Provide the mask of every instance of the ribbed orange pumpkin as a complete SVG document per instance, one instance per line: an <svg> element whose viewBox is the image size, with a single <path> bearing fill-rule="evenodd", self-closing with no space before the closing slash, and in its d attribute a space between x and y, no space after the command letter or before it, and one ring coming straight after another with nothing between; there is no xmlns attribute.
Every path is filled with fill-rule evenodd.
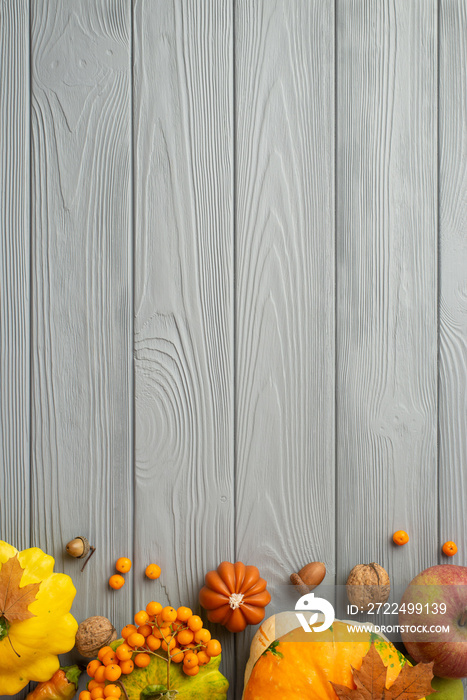
<svg viewBox="0 0 467 700"><path fill-rule="evenodd" d="M208 612L208 619L212 622L223 624L230 632L240 632L248 625L257 624L263 620L265 613L264 607L271 601L270 593L266 590L267 582L259 576L259 572L256 566L246 565L241 562L222 562L216 570L209 571L205 577L205 585L200 592L199 599L201 604Z"/></svg>
<svg viewBox="0 0 467 700"><path fill-rule="evenodd" d="M347 630L347 624L336 620L328 630L316 634L312 637L300 627L286 634L274 642L258 659L254 665L244 691L243 700L294 700L299 697L308 700L336 700L337 696L329 681L352 688L356 687L353 681L352 668L360 669L363 659L373 642L388 671L386 683L390 687L407 661L403 655L399 653L391 643L368 631L350 634Z"/></svg>

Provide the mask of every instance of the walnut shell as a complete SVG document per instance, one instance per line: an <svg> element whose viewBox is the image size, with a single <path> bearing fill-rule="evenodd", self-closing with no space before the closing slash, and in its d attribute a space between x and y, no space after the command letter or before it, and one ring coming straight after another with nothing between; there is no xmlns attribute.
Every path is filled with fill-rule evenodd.
<svg viewBox="0 0 467 700"><path fill-rule="evenodd" d="M117 631L108 619L102 616L93 616L85 620L79 625L75 641L77 651L83 656L89 658L95 657L100 648L107 645L112 641L117 640Z"/></svg>
<svg viewBox="0 0 467 700"><path fill-rule="evenodd" d="M348 577L346 586L348 599L350 603L357 606L360 610L365 611L370 610L372 605L387 602L390 592L390 580L387 571L377 563L374 562L366 565L358 565L353 568Z"/></svg>

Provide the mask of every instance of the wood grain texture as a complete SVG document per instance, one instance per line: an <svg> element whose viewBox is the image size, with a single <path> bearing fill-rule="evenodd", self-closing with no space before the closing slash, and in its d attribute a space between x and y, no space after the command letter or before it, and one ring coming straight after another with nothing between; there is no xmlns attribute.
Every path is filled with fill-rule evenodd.
<svg viewBox="0 0 467 700"><path fill-rule="evenodd" d="M32 509L33 543L55 556L57 568L71 575L78 590L72 612L79 621L94 614L106 615L120 628L132 613L131 574L123 590L112 594L107 583L118 555L132 555L132 410L131 143L130 11L127 1L51 0L33 4L32 26L33 300L32 471L33 505ZM83 574L78 572L82 563L64 554L65 543L80 533L98 548Z"/></svg>
<svg viewBox="0 0 467 700"><path fill-rule="evenodd" d="M440 222L440 302L439 431L440 547L446 540L454 540L458 546L458 554L452 563L467 566L465 521L467 476L466 472L467 458L466 432L467 426L467 152L467 79L465 70L467 51L467 5L465 1L442 0L440 4L439 150L440 160L439 187ZM447 559L440 554L440 563L446 563Z"/></svg>
<svg viewBox="0 0 467 700"><path fill-rule="evenodd" d="M334 581L335 520L334 505L334 305L334 2L264 1L254 3L241 0L236 4L236 117L237 140L236 323L237 330L236 395L237 449L236 488L236 558L257 565L273 591L289 583L289 575L310 561L321 560L328 566L328 584ZM237 654L241 682L253 629L238 639ZM272 603L266 614L275 611Z"/></svg>
<svg viewBox="0 0 467 700"><path fill-rule="evenodd" d="M159 583L152 583L140 576L135 583L135 604L140 607L152 598L177 606L184 603L198 610L198 594L207 571L234 557L233 524L233 171L232 34L232 4L226 0L166 3L139 0L134 4L135 52L135 304L135 362L136 472L135 571L142 572L149 561L157 561L163 570ZM235 675L232 636L215 631L224 645L223 673L232 681Z"/></svg>
<svg viewBox="0 0 467 700"><path fill-rule="evenodd" d="M437 250L437 7L434 1L368 3L359 0L338 3L337 190L338 212L337 243L338 306L337 319L337 463L338 467L337 540L338 583L343 583L354 564L376 561L389 570L392 582L402 589L416 573L437 560ZM392 532L405 529L412 539L402 549L392 545Z"/></svg>
<svg viewBox="0 0 467 700"><path fill-rule="evenodd" d="M10 542L20 550L30 545L30 492L29 488L30 440L30 212L29 202L30 182L29 127L29 1L23 0L17 2L0 4L0 138L0 195L1 199L0 220L0 317L1 321L0 348L0 538Z"/></svg>

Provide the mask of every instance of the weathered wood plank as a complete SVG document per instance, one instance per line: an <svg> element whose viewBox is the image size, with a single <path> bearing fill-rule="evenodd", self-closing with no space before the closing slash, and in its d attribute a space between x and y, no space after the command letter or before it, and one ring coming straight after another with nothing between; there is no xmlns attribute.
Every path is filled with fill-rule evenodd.
<svg viewBox="0 0 467 700"><path fill-rule="evenodd" d="M334 502L334 384L335 365L334 338L334 2L288 0L251 2L240 0L236 5L236 77L237 169L236 316L237 338L236 389L237 395L236 558L257 565L273 590L289 583L289 575L310 561L321 560L328 566L328 583L334 582L335 521ZM239 639L237 654L240 686L253 629Z"/></svg>
<svg viewBox="0 0 467 700"><path fill-rule="evenodd" d="M29 200L30 184L29 123L30 100L29 95L29 0L18 0L18 2L0 4L0 143L1 162L0 167L1 226L0 245L0 467L0 538L8 541L19 549L30 546L30 316L30 213Z"/></svg>
<svg viewBox="0 0 467 700"><path fill-rule="evenodd" d="M438 524L437 453L437 7L434 0L382 2L377 4L355 0L338 4L338 106L337 191L338 213L337 239L338 299L337 324L337 460L338 470L337 549L338 583L343 583L354 564L378 561L390 571L392 581L400 590L417 572L437 561ZM392 544L392 532L404 528L412 539L401 549Z"/></svg>
<svg viewBox="0 0 467 700"><path fill-rule="evenodd" d="M160 582L152 583L142 577L135 581L135 604L140 607L153 598L175 605L186 604L198 610L198 594L206 571L234 556L233 525L233 202L232 3L225 0L169 3L138 0L134 4L135 52L135 269L135 358L136 476L135 567L138 574L154 559L163 568ZM232 680L235 672L232 635L221 635L225 650L221 671Z"/></svg>
<svg viewBox="0 0 467 700"><path fill-rule="evenodd" d="M441 0L440 7L439 147L440 168L439 179L440 217L440 341L439 422L440 548L445 541L454 540L458 546L458 555L451 560L453 564L467 565L465 524L467 475L466 471L467 459L466 431L467 426L467 176L467 79L465 71L467 50L467 5L465 0ZM449 562L441 553L440 563Z"/></svg>
<svg viewBox="0 0 467 700"><path fill-rule="evenodd" d="M8 541L20 550L30 546L30 272L30 131L29 0L19 0L14 3L0 3L0 196L1 200L0 211L0 539ZM28 692L27 688L16 696L23 699Z"/></svg>
<svg viewBox="0 0 467 700"><path fill-rule="evenodd" d="M117 556L132 555L132 391L131 144L130 10L128 1L52 0L32 5L32 49L33 277L32 487L33 491L32 523L35 543L56 557L57 568L71 575L78 589L73 611L78 621L95 614L107 615L119 628L133 611L131 574L124 589L114 594L107 585ZM85 535L98 549L84 572L79 574L81 563L64 554L65 543L78 534Z"/></svg>

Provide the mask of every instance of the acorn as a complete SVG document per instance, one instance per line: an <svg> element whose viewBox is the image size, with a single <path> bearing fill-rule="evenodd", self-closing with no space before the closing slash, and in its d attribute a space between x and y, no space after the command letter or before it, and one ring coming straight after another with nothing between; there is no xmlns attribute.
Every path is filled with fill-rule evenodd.
<svg viewBox="0 0 467 700"><path fill-rule="evenodd" d="M78 536L66 544L66 550L69 555L75 558L84 558L88 553L90 549L90 545L88 541L84 536Z"/></svg>
<svg viewBox="0 0 467 700"><path fill-rule="evenodd" d="M322 582L326 574L326 567L324 563L320 562L311 562L303 567L298 573L291 573L290 580L293 585L298 587L298 591L301 593L306 593L312 590Z"/></svg>

